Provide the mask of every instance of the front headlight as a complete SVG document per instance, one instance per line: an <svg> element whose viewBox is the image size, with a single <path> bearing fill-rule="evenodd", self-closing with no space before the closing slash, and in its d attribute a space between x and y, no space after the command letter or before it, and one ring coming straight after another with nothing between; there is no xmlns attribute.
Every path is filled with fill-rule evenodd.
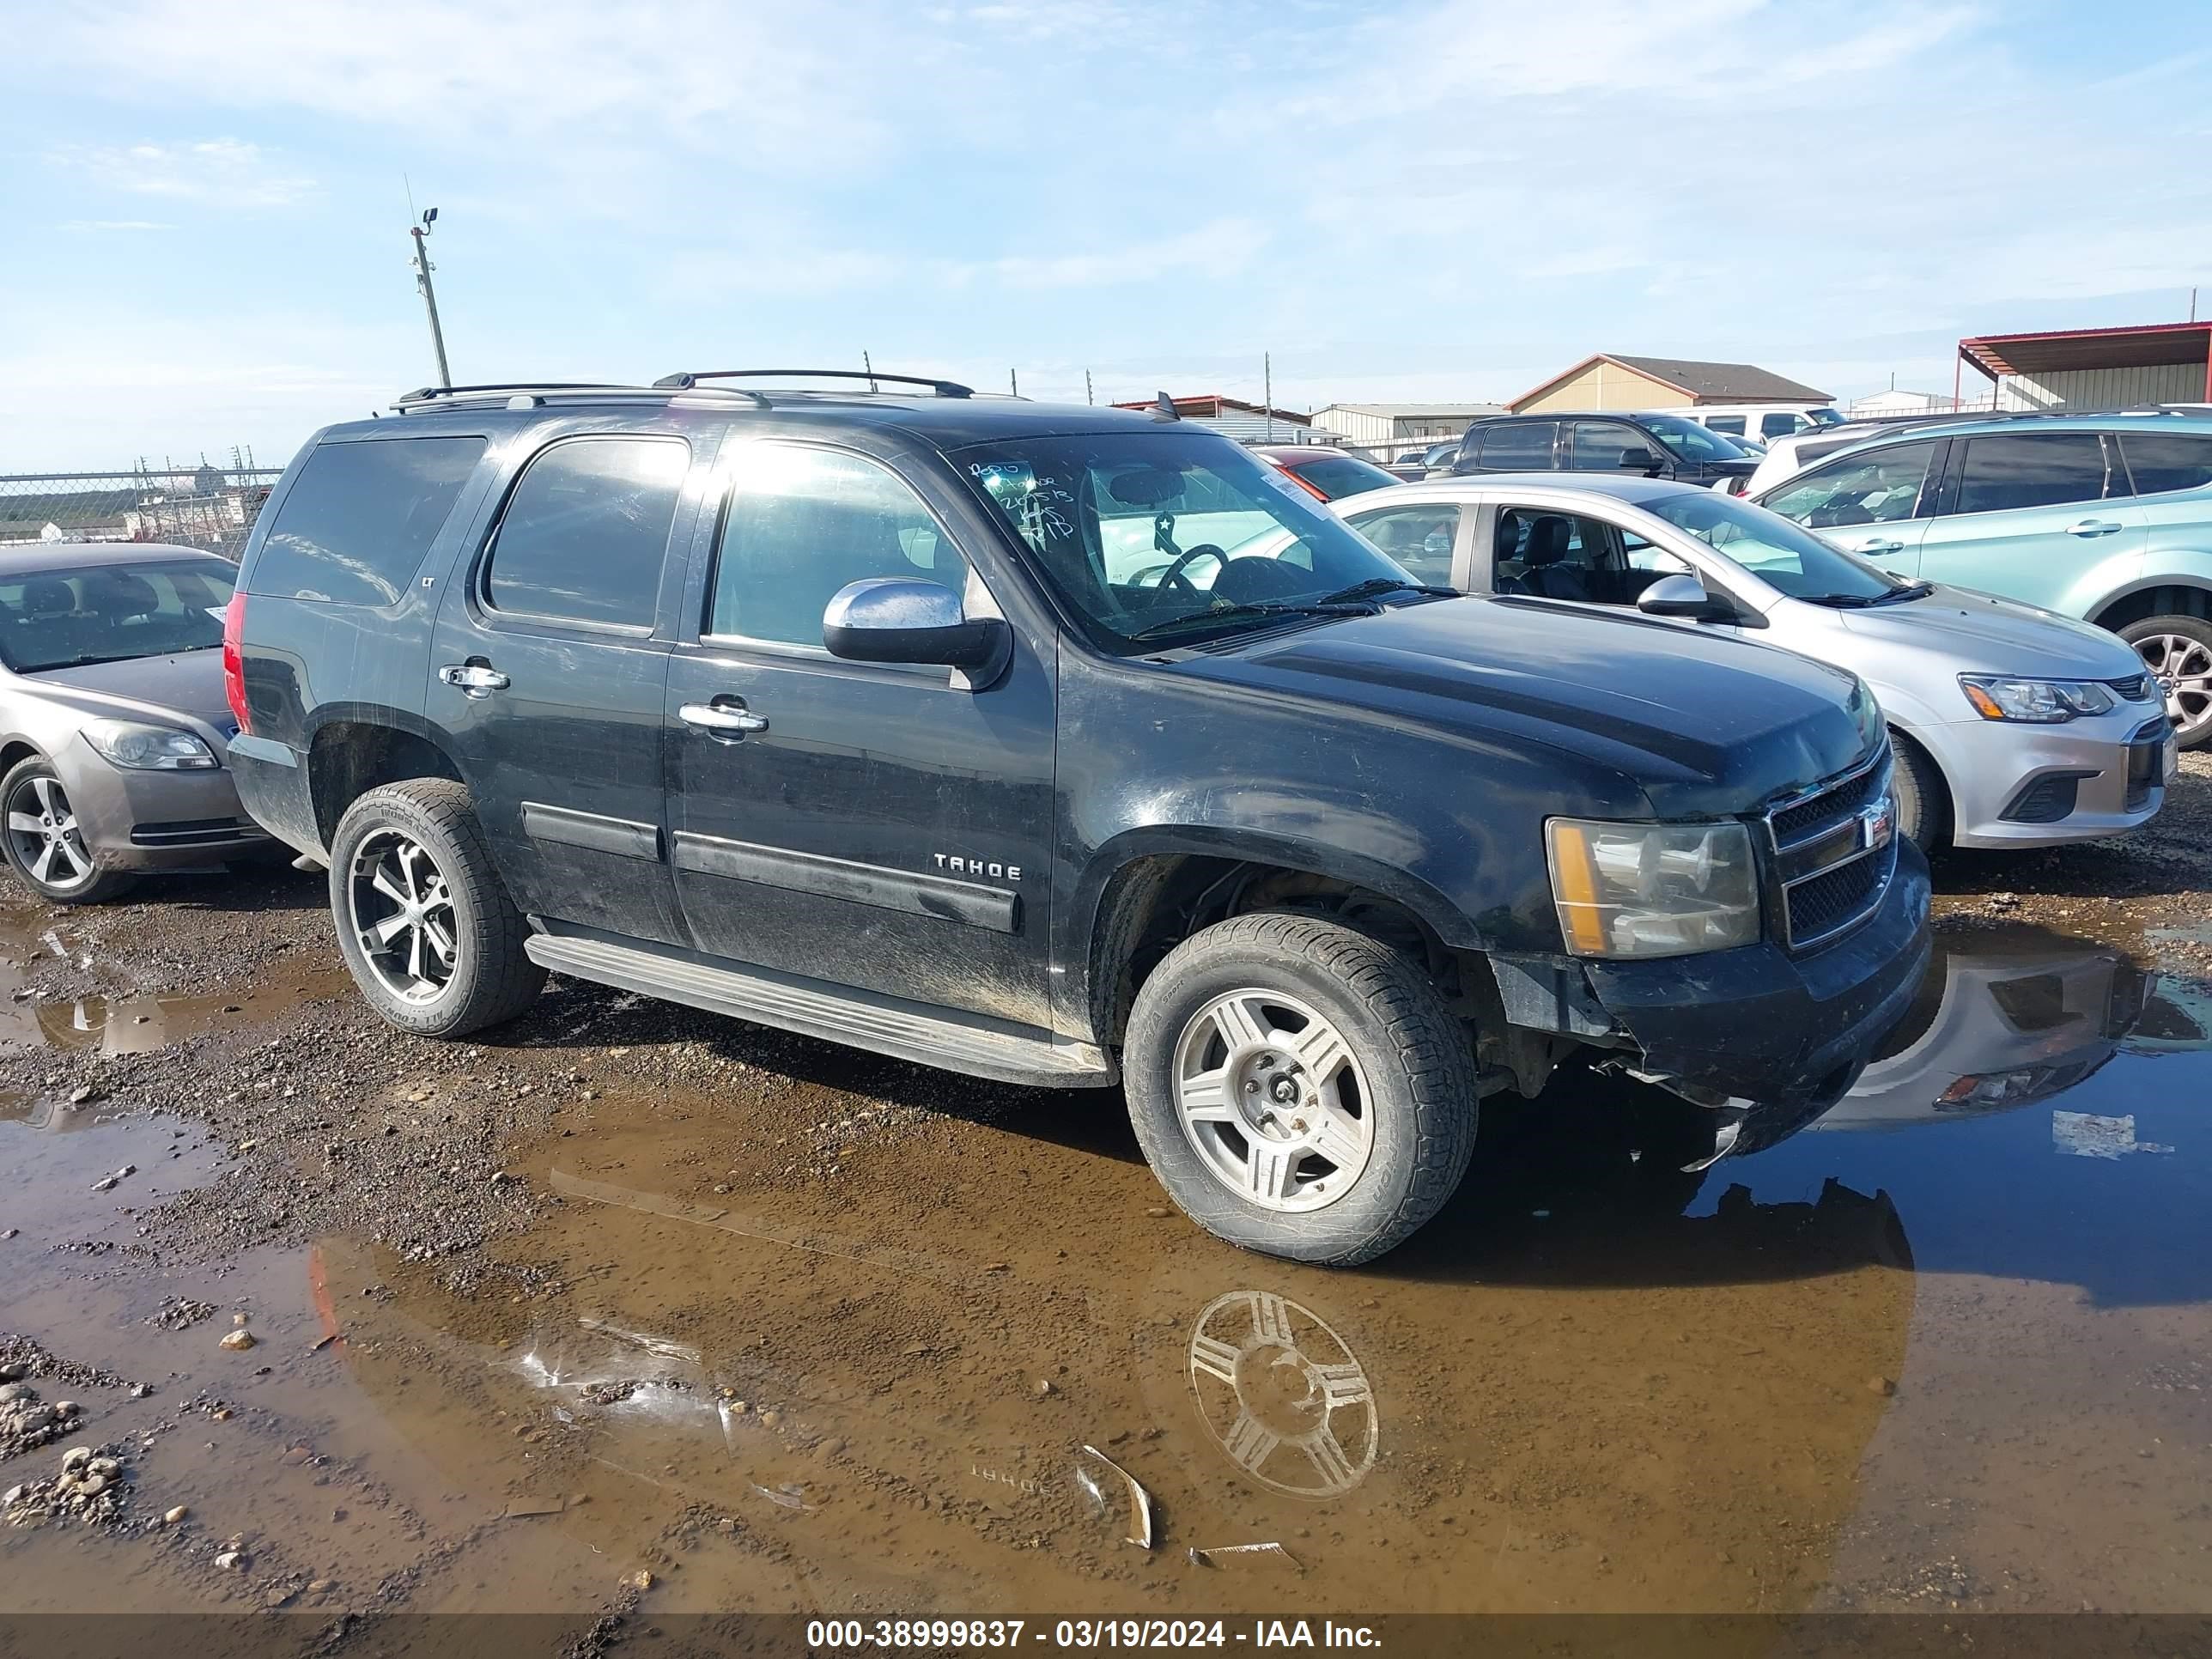
<svg viewBox="0 0 2212 1659"><path fill-rule="evenodd" d="M210 747L198 737L183 730L101 718L88 722L82 729L87 742L112 764L128 769L213 769L219 764Z"/></svg>
<svg viewBox="0 0 2212 1659"><path fill-rule="evenodd" d="M1580 956L1633 957L1662 957L1731 948L1755 942L1760 932L1759 889L1749 833L1741 823L1656 824L1553 818L1547 823L1547 858L1559 919L1569 951Z"/></svg>
<svg viewBox="0 0 2212 1659"><path fill-rule="evenodd" d="M1961 675L1959 681L1969 702L1984 720L2036 723L2062 723L2076 718L2106 714L2118 706L2118 696L2110 686L2097 681L2056 681L1981 675Z"/></svg>

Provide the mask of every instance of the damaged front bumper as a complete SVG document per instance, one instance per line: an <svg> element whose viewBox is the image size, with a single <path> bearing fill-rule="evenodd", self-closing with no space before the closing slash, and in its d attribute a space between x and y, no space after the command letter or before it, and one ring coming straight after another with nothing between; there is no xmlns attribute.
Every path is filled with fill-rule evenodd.
<svg viewBox="0 0 2212 1659"><path fill-rule="evenodd" d="M1720 1110L1717 1153L1771 1145L1811 1121L1848 1091L1885 1033L1904 1012L1924 973L1929 953L1930 884L1925 858L1911 842L1899 841L1895 871L1876 909L1844 937L1814 951L1795 954L1771 941L1725 951L1644 961L1553 958L1497 958L1498 976L1507 1016L1513 1023L1635 1051L1634 1073Z"/></svg>

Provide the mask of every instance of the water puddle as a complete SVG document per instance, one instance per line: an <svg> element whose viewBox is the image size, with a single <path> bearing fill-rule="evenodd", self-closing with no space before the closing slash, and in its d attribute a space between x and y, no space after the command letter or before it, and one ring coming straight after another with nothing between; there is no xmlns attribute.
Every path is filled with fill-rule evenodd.
<svg viewBox="0 0 2212 1659"><path fill-rule="evenodd" d="M652 1610L1279 1612L1286 1597L1326 1610L2212 1609L2212 1005L2201 985L2159 975L2111 945L2014 928L1944 933L1921 997L1849 1097L1811 1130L1759 1154L1685 1173L1701 1126L1663 1095L1585 1075L1536 1105L1489 1110L1462 1194L1413 1243L1369 1271L1332 1273L1235 1252L1169 1212L1108 1096L943 1092L927 1127L846 1145L833 1171L792 1165L789 1124L708 1095L627 1092L602 1080L511 1166L540 1202L470 1290L371 1237L343 1234L178 1275L129 1252L133 1215L168 1183L227 1181L221 1149L158 1119L94 1123L63 1137L0 1118L17 1279L9 1323L161 1387L141 1408L169 1423L137 1474L149 1501L205 1507L205 1534L252 1532L252 1571L225 1579L192 1540L164 1540L124 1593L132 1606L285 1595L289 1606L588 1611L644 1571ZM31 1565L60 1559L56 1539L0 1534L0 1606L66 1604ZM170 1297L198 1297L223 1311L185 1330L148 1326ZM241 1304L264 1346L233 1357L215 1340ZM215 1424L176 1405L209 1388L237 1413ZM811 1109L858 1120L864 1102L827 1090Z"/></svg>

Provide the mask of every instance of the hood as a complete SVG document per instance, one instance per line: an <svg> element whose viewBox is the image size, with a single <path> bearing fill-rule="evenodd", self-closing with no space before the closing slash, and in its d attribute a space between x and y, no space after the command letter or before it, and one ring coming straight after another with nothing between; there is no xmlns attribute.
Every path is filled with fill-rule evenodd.
<svg viewBox="0 0 2212 1659"><path fill-rule="evenodd" d="M1850 672L1765 646L1699 635L1632 614L1593 612L1522 598L1476 596L1393 609L1194 657L1188 671L1329 704L1350 703L1495 743L1546 747L1556 757L1606 769L1640 789L1662 817L1740 813L1847 769L1879 741L1880 717L1867 691Z"/></svg>
<svg viewBox="0 0 2212 1659"><path fill-rule="evenodd" d="M213 648L37 672L20 677L22 684L46 696L96 716L173 720L179 714L209 727L227 742L236 728L223 690L221 649Z"/></svg>
<svg viewBox="0 0 2212 1659"><path fill-rule="evenodd" d="M1940 653L1956 672L2112 681L2143 672L2145 665L2131 647L2107 630L2033 606L1970 590L1941 585L1924 598L1862 611L1842 610L1834 613L1848 633L1871 641Z"/></svg>

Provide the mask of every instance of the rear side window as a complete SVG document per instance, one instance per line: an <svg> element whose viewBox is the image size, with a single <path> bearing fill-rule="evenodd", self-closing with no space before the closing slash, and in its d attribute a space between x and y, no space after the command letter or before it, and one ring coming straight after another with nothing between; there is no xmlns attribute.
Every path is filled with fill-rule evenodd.
<svg viewBox="0 0 2212 1659"><path fill-rule="evenodd" d="M2201 488L2212 482L2212 434L2130 433L2119 436L2118 442L2138 495Z"/></svg>
<svg viewBox="0 0 2212 1659"><path fill-rule="evenodd" d="M2019 509L2101 499L2105 492L2106 466L2102 447L2097 434L2073 432L1978 436L1967 441L1954 512L1960 514Z"/></svg>
<svg viewBox="0 0 2212 1659"><path fill-rule="evenodd" d="M451 514L459 492L487 446L480 436L413 438L325 444L310 455L284 501L254 563L248 588L256 594L355 605L388 606L398 602Z"/></svg>
<svg viewBox="0 0 2212 1659"><path fill-rule="evenodd" d="M1556 423L1547 422L1504 425L1482 429L1480 465L1490 470L1553 470L1553 455Z"/></svg>
<svg viewBox="0 0 2212 1659"><path fill-rule="evenodd" d="M1744 435L1746 429L1746 417L1741 416L1717 416L1706 418L1704 422L1710 429L1734 436Z"/></svg>
<svg viewBox="0 0 2212 1659"><path fill-rule="evenodd" d="M1793 413L1781 412L1767 414L1761 418L1760 431L1762 436L1770 439L1786 434L1810 424L1809 421Z"/></svg>
<svg viewBox="0 0 2212 1659"><path fill-rule="evenodd" d="M664 561L690 451L680 439L598 437L557 441L532 459L513 491L492 541L484 587L490 605L502 611L605 625L647 628L654 620Z"/></svg>

